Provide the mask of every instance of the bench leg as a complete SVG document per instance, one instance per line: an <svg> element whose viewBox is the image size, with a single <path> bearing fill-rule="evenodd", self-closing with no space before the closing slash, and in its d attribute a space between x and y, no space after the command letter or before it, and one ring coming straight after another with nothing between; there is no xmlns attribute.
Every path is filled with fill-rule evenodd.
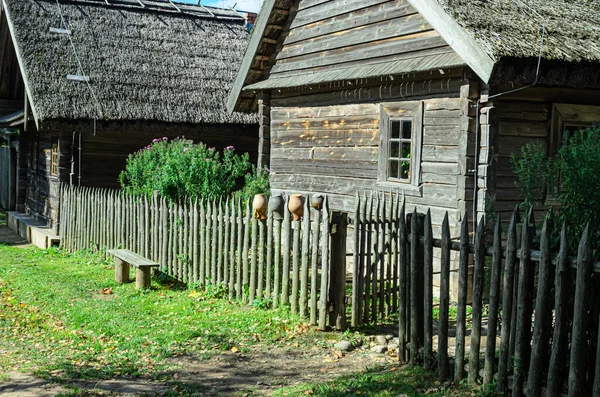
<svg viewBox="0 0 600 397"><path fill-rule="evenodd" d="M129 263L125 262L120 259L115 257L115 279L118 284L123 284L129 282L129 277L130 267Z"/></svg>
<svg viewBox="0 0 600 397"><path fill-rule="evenodd" d="M151 268L147 267L143 267L145 268L136 268L136 289L146 289L150 288L151 284Z"/></svg>

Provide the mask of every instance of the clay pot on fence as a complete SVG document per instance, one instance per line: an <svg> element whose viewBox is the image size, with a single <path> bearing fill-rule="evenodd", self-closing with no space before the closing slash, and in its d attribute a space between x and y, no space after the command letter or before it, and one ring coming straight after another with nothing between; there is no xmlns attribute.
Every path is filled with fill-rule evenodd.
<svg viewBox="0 0 600 397"><path fill-rule="evenodd" d="M300 194L294 194L289 197L288 206L289 211L292 213L294 221L298 221L304 214L304 206L305 198Z"/></svg>
<svg viewBox="0 0 600 397"><path fill-rule="evenodd" d="M321 195L313 195L311 199L311 205L315 210L320 211L323 207L324 197Z"/></svg>
<svg viewBox="0 0 600 397"><path fill-rule="evenodd" d="M273 213L273 219L279 220L283 219L284 215L284 205L285 201L280 193L272 196L269 201L268 206L268 211Z"/></svg>
<svg viewBox="0 0 600 397"><path fill-rule="evenodd" d="M258 194L254 196L253 205L253 215L255 219L263 220L267 219L268 200L265 194Z"/></svg>

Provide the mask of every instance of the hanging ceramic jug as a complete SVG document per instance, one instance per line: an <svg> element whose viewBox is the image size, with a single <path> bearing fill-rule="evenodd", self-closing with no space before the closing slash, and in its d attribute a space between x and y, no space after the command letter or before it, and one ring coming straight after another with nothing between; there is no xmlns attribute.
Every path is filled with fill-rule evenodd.
<svg viewBox="0 0 600 397"><path fill-rule="evenodd" d="M288 208L291 213L292 213L294 221L298 221L304 214L304 206L305 198L300 194L294 194L289 197Z"/></svg>
<svg viewBox="0 0 600 397"><path fill-rule="evenodd" d="M281 194L272 195L269 201L268 208L269 212L273 213L273 219L279 220L283 219L284 215L284 202L285 202Z"/></svg>
<svg viewBox="0 0 600 397"><path fill-rule="evenodd" d="M255 219L263 220L267 219L268 201L266 195L262 194L258 194L254 196L253 205L253 215Z"/></svg>
<svg viewBox="0 0 600 397"><path fill-rule="evenodd" d="M315 210L319 211L322 209L323 205L324 199L323 195L317 194L319 195L313 195L311 198L311 205Z"/></svg>

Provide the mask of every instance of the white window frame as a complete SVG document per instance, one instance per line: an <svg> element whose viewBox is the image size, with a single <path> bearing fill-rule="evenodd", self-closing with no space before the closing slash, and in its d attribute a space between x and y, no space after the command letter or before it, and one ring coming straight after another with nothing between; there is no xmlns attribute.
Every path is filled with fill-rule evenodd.
<svg viewBox="0 0 600 397"><path fill-rule="evenodd" d="M378 164L378 186L385 189L396 190L402 190L409 193L416 193L420 194L421 174L421 161L423 126L423 101L407 101L405 102L393 102L380 104L380 134ZM391 132L391 123L394 121L408 120L409 118L412 122L412 133L410 177L407 180L395 179L389 179L389 143Z"/></svg>

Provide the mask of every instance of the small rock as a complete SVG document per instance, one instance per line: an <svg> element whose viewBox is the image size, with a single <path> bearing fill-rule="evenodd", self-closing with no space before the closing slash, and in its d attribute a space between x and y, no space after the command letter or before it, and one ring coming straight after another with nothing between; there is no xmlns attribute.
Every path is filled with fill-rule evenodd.
<svg viewBox="0 0 600 397"><path fill-rule="evenodd" d="M398 345L393 343L392 343L388 345L388 350L396 350L398 349Z"/></svg>
<svg viewBox="0 0 600 397"><path fill-rule="evenodd" d="M396 337L392 339L392 343L399 345L400 343L399 339L400 338Z"/></svg>
<svg viewBox="0 0 600 397"><path fill-rule="evenodd" d="M389 334L384 337L388 340L386 341L388 341L392 340L394 337L394 335L393 334Z"/></svg>
<svg viewBox="0 0 600 397"><path fill-rule="evenodd" d="M388 340L385 336L381 335L377 335L379 336L376 336L375 341L379 345L387 345L388 341Z"/></svg>
<svg viewBox="0 0 600 397"><path fill-rule="evenodd" d="M375 353L381 354L385 353L388 349L387 346L381 345L377 345L370 350Z"/></svg>
<svg viewBox="0 0 600 397"><path fill-rule="evenodd" d="M369 344L370 347L374 347L378 345L376 344L378 343L371 341Z"/></svg>
<svg viewBox="0 0 600 397"><path fill-rule="evenodd" d="M351 351L353 348L352 344L350 342L343 340L341 340L334 345L334 348L345 352Z"/></svg>

